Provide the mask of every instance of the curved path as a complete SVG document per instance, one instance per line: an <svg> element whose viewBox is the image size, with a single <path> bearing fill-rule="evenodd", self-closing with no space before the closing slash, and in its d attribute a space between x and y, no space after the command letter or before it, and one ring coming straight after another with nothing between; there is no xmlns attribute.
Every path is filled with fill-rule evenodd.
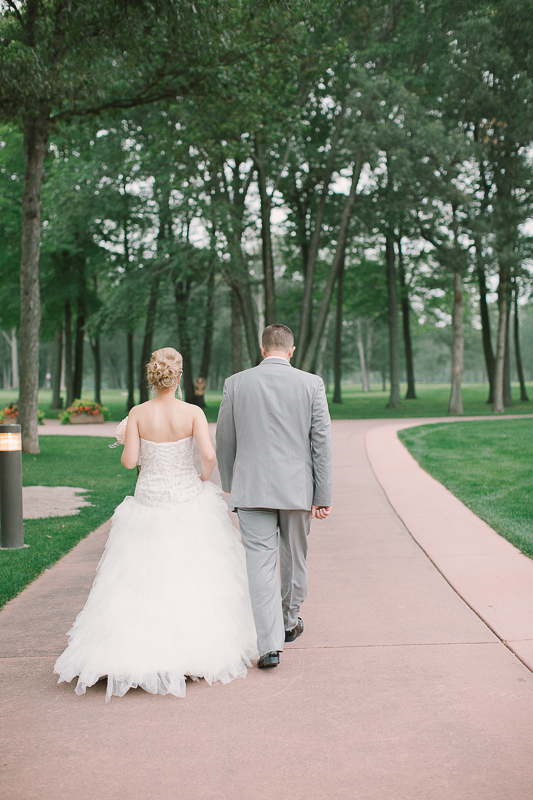
<svg viewBox="0 0 533 800"><path fill-rule="evenodd" d="M396 439L396 429L419 421L338 421L333 424L335 481L334 513L327 521L314 523L309 557L310 593L303 610L305 635L287 647L279 668L268 672L251 669L246 680L224 686L190 685L185 701L133 691L104 705L104 687L99 685L78 699L69 685L56 686L51 667L65 643L64 633L85 601L106 536L107 524L91 535L0 612L0 723L1 737L0 796L5 800L98 800L102 797L124 800L242 800L255 797L299 800L530 800L533 795L533 674L510 648L529 664L533 613L533 564L495 534L419 468Z"/></svg>

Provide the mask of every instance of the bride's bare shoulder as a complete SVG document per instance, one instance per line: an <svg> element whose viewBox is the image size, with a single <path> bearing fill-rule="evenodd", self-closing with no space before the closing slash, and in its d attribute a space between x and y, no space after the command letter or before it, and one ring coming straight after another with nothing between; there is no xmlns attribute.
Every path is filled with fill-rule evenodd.
<svg viewBox="0 0 533 800"><path fill-rule="evenodd" d="M149 407L151 401L146 401L146 402L133 406L130 410L128 416L131 417L138 417L143 415L147 411L147 407Z"/></svg>
<svg viewBox="0 0 533 800"><path fill-rule="evenodd" d="M198 406L196 404L188 403L184 401L178 401L181 405L181 409L184 414L190 415L190 417L195 419L201 417L205 416L203 410Z"/></svg>

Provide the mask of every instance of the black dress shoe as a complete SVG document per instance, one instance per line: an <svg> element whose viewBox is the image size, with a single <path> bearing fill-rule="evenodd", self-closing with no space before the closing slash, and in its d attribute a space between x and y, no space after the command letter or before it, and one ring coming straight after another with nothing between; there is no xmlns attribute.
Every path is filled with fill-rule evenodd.
<svg viewBox="0 0 533 800"><path fill-rule="evenodd" d="M295 641L297 637L301 635L304 631L304 627L302 619L298 617L298 621L296 626L292 629L285 631L285 641L286 643Z"/></svg>
<svg viewBox="0 0 533 800"><path fill-rule="evenodd" d="M258 668L265 668L274 667L278 666L279 662L279 651L272 651L265 654L260 657L257 663Z"/></svg>

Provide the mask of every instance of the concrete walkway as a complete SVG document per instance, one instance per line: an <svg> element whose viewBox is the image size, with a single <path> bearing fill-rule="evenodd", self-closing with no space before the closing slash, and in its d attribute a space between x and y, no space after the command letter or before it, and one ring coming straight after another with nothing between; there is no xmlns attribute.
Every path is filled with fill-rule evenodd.
<svg viewBox="0 0 533 800"><path fill-rule="evenodd" d="M227 686L192 684L184 700L133 691L105 706L103 684L78 699L72 685L56 685L52 665L65 644L65 633L85 601L106 538L107 524L90 536L0 612L0 795L3 800L115 800L242 800L255 797L294 800L530 800L533 795L533 674L523 661L532 663L533 563L498 537L417 466L396 439L396 429L418 421L337 421L334 425L335 500L333 516L312 526L309 563L310 593L303 610L306 633L286 649L279 668L266 673L253 668L246 679Z"/></svg>

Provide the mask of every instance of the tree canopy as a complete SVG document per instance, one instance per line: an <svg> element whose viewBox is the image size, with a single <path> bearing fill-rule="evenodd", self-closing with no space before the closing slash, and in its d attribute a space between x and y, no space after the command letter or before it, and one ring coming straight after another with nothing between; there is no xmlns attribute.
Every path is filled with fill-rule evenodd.
<svg viewBox="0 0 533 800"><path fill-rule="evenodd" d="M0 328L20 339L20 405L26 450L37 450L36 408L39 379L39 342L55 341L55 376L64 371L69 402L82 390L84 342L92 351L96 394L102 381L102 343L123 335L125 355L120 365L110 357L109 368L124 371L130 405L147 396L141 373L154 343L173 340L184 354L186 399L202 403L193 386L201 376L216 386L227 373L258 362L261 326L276 320L289 323L297 335L296 366L328 375L329 364L335 364L336 402L341 402L341 371L358 371L365 386L372 370L389 382L391 407L400 406L400 378L407 375L407 398L415 396L417 341L431 328L436 343L449 334L451 380L450 411L460 413L465 350L477 328L481 364L496 413L512 402L509 383L515 370L526 395L519 343L520 320L531 291L532 124L531 17L527 0L497 0L493 2L334 0L198 2L127 0L123 3L0 0L0 199L3 251L0 257L3 296ZM17 262L21 267L20 313L13 288Z"/></svg>

